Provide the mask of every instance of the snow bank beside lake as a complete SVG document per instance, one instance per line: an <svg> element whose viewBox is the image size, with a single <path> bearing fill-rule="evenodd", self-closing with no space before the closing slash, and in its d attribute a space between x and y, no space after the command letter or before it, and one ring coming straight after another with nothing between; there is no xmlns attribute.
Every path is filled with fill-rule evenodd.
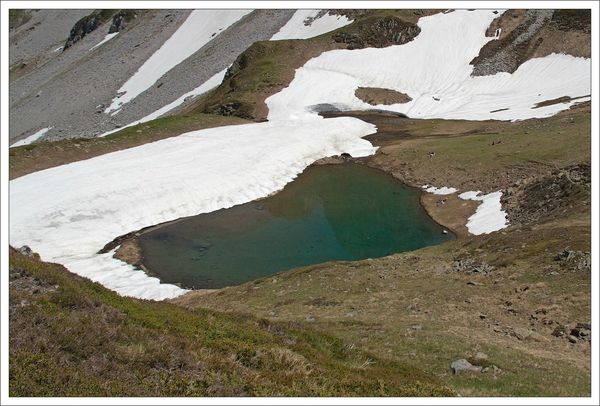
<svg viewBox="0 0 600 406"><path fill-rule="evenodd" d="M473 215L468 218L466 226L469 232L474 235L488 234L495 231L502 229L508 226L507 213L502 209L501 202L502 191L499 191L483 195L482 196L480 191L468 191L458 195L459 198L465 200L472 200L481 202ZM455 193L459 190L452 187L443 187L439 188L428 185L423 185L422 189L426 192L438 195L447 195Z"/></svg>
<svg viewBox="0 0 600 406"><path fill-rule="evenodd" d="M106 254L96 254L106 244L118 236L149 226L187 216L209 212L261 198L281 189L306 167L318 159L347 152L356 157L372 154L376 149L361 137L376 132L375 126L354 118L316 119L295 122L263 123L206 129L34 173L11 181L10 190L10 243L15 246L28 245L45 260L64 264L70 271L99 282L123 295L147 299L162 299L178 296L186 291L172 285L163 283Z"/></svg>
<svg viewBox="0 0 600 406"><path fill-rule="evenodd" d="M179 28L138 70L118 91L119 96L115 97L105 113L116 111L124 104L129 102L149 88L166 73L200 49L214 37L253 10L231 10L193 10L186 20Z"/></svg>
<svg viewBox="0 0 600 406"><path fill-rule="evenodd" d="M455 193L458 191L456 188L450 187L446 187L436 188L438 187L427 185L422 186L422 187L426 192L438 195L447 195Z"/></svg>
<svg viewBox="0 0 600 406"><path fill-rule="evenodd" d="M482 203L477 208L475 213L469 218L466 226L470 233L476 235L487 234L507 227L508 223L506 212L502 209L501 202L502 191L499 191L480 196L481 191L470 191L459 194L459 199L479 201Z"/></svg>
<svg viewBox="0 0 600 406"><path fill-rule="evenodd" d="M267 99L270 120L297 119L310 114L316 105L329 104L343 110L357 110L378 109L402 113L412 118L433 118L483 120L491 119L514 120L550 116L571 106L574 101L535 108L536 103L564 96L578 97L590 95L590 59L555 54L526 61L513 74L501 73L491 76L471 77L473 67L469 63L486 43L494 38L485 36L485 31L497 14L490 10L456 10L451 13L442 13L420 18L418 24L422 32L408 44L383 48L369 48L357 50L332 50L312 59L296 71L295 78L287 88ZM372 106L355 97L354 93L359 86L387 88L408 94L413 100L402 104Z"/></svg>
<svg viewBox="0 0 600 406"><path fill-rule="evenodd" d="M332 15L327 12L323 14L323 10L297 10L287 23L270 39L273 40L298 39L305 39L314 37L334 30L349 24L353 21L344 16L340 16Z"/></svg>

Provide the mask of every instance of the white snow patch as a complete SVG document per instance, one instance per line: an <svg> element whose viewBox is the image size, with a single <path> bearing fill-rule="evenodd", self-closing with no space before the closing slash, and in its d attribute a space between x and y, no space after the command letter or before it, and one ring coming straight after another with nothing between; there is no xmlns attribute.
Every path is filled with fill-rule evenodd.
<svg viewBox="0 0 600 406"><path fill-rule="evenodd" d="M91 48L88 50L91 51L96 48L107 42L116 36L119 32L114 32L116 33L110 33L105 36L103 40L102 40Z"/></svg>
<svg viewBox="0 0 600 406"><path fill-rule="evenodd" d="M312 59L296 71L295 78L286 89L267 99L270 120L298 119L310 113L313 105L332 104L342 109L353 110L378 109L399 112L413 118L432 118L486 120L492 118L502 120L516 120L551 116L577 102L561 103L534 109L535 103L563 96L575 97L590 94L590 59L558 54L532 59L524 63L512 74L503 72L490 76L471 77L473 66L469 64L487 42L495 38L485 36L485 31L496 16L492 10L458 10L445 14L441 13L420 18L418 22L421 31L417 37L407 44L382 48L369 48L357 50L332 50ZM408 94L412 99L409 103L372 106L355 97L355 91L359 86L387 88ZM489 112L510 105L510 110L493 113Z"/></svg>
<svg viewBox="0 0 600 406"><path fill-rule="evenodd" d="M239 10L226 9L222 10L193 10L189 16L178 29L138 70L118 91L121 95L114 98L110 106L104 112L109 113L129 102L149 88L166 73L200 49L213 38L220 34L220 32L235 23L253 10Z"/></svg>
<svg viewBox="0 0 600 406"><path fill-rule="evenodd" d="M280 190L307 166L318 159L347 152L354 156L364 156L373 153L375 149L361 137L376 132L375 126L353 118L315 119L298 122L274 123L270 122L206 129L38 172L10 181L10 241L13 246L28 245L45 260L64 264L70 271L99 282L123 295L147 299L162 299L178 296L186 291L173 285L163 283L106 254L96 254L106 243L133 230L191 215L209 212L254 200Z"/></svg>
<svg viewBox="0 0 600 406"><path fill-rule="evenodd" d="M48 127L50 128L44 128L29 136L10 145L11 148L30 144L44 136L52 127Z"/></svg>
<svg viewBox="0 0 600 406"><path fill-rule="evenodd" d="M507 213L502 209L501 202L502 191L499 191L480 196L481 191L470 191L459 194L459 198L466 200L482 201L477 208L475 213L468 219L467 226L469 233L476 235L487 234L504 228L508 226Z"/></svg>
<svg viewBox="0 0 600 406"><path fill-rule="evenodd" d="M144 117L138 120L119 128L104 133L98 136L103 137L129 127L156 119L174 109L182 104L190 98L194 98L207 92L208 91L213 89L219 85L223 80L227 69L225 69L214 75L201 85L179 97L179 98Z"/></svg>
<svg viewBox="0 0 600 406"><path fill-rule="evenodd" d="M421 188L425 189L426 192L438 195L447 195L452 194L458 191L456 188L450 187L444 187L438 188L434 186L426 185L425 185Z"/></svg>
<svg viewBox="0 0 600 406"><path fill-rule="evenodd" d="M344 16L330 15L328 12L320 17L315 19L321 10L297 10L287 23L270 39L273 40L298 39L305 39L314 37L334 30L349 24L354 20L349 20ZM305 24L306 19L314 19L309 25Z"/></svg>

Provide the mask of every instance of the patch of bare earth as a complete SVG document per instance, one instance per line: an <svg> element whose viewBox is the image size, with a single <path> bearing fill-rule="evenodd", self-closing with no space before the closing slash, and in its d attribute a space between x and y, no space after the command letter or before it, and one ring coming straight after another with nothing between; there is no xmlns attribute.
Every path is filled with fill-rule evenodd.
<svg viewBox="0 0 600 406"><path fill-rule="evenodd" d="M421 204L427 212L435 221L451 230L455 234L459 237L469 236L470 234L466 226L468 218L474 214L480 202L460 199L457 194L443 195L437 195L424 192L421 196Z"/></svg>
<svg viewBox="0 0 600 406"><path fill-rule="evenodd" d="M400 104L409 102L413 99L407 94L390 89L367 87L358 87L355 92L355 96L366 103L373 105L385 105Z"/></svg>
<svg viewBox="0 0 600 406"><path fill-rule="evenodd" d="M536 103L536 105L532 108L538 108L557 104L564 103L568 103L574 100L582 99L583 98L589 97L592 95L586 95L577 97L563 96L558 98L552 99L551 99Z"/></svg>

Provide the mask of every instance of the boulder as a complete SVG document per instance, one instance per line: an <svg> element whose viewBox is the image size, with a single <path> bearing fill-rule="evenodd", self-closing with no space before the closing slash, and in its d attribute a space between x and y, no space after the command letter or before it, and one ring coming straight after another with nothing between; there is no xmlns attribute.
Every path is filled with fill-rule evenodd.
<svg viewBox="0 0 600 406"><path fill-rule="evenodd" d="M465 359L461 359L454 361L451 365L454 374L457 375L466 373L477 372L481 372L482 368L482 367L473 365Z"/></svg>

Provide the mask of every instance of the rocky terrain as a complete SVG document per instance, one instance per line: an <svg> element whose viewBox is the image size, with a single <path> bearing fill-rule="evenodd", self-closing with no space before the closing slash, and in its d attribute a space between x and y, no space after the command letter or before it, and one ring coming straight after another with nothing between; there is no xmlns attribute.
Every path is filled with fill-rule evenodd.
<svg viewBox="0 0 600 406"><path fill-rule="evenodd" d="M499 72L514 72L519 66L530 58L548 55L553 52L570 54L575 56L590 57L591 50L589 33L591 25L590 14L585 10L525 10L521 9L508 11L494 21L486 33L490 37L497 37L498 41L491 41L482 48L479 55L470 63L474 66L473 75L478 76L492 75Z"/></svg>
<svg viewBox="0 0 600 406"><path fill-rule="evenodd" d="M173 101L183 94L196 87L233 62L238 55L254 42L269 39L289 18L291 11L281 10L263 10L255 11L216 37L183 63L166 74L159 82L126 106L116 117L103 113L104 107L108 105L121 85L138 69L140 65L162 45L186 18L190 11L184 10L146 10L128 24L117 37L101 47L90 51L113 27L113 19L92 19L98 26L82 37L76 28L72 39L67 40L71 27L62 26L64 35L54 37L54 43L40 42L33 35L45 31L47 26L60 27L49 10L39 12L39 22L34 18L11 33L11 43L18 43L20 54L12 56L15 48L11 47L11 70L15 72L10 88L10 140L17 140L44 127L52 127L44 138L50 140L95 136L130 123ZM31 72L19 73L20 67L29 54L43 55L44 61ZM66 44L73 44L63 52L56 49ZM35 49L30 49L30 43L35 43ZM35 30L27 31L33 25Z"/></svg>

